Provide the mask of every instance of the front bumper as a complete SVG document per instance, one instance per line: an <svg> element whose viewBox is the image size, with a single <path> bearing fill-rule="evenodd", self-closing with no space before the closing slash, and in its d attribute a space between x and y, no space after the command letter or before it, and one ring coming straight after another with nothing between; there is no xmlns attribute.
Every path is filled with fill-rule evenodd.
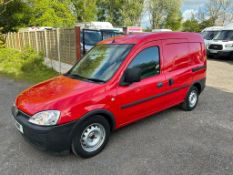
<svg viewBox="0 0 233 175"><path fill-rule="evenodd" d="M19 111L16 116L13 111L12 113L15 119L23 128L23 134L22 134L26 139L27 140L41 150L43 150L55 152L65 152L70 150L71 143L72 137L72 133L75 123L76 122L73 122L66 124L58 126L39 126L28 122L29 116Z"/></svg>
<svg viewBox="0 0 233 175"><path fill-rule="evenodd" d="M217 53L213 53L215 52L210 50L207 50L207 56L210 57L215 57L222 58L220 57L225 58L233 58L233 51L222 51L224 50L219 51L215 51Z"/></svg>

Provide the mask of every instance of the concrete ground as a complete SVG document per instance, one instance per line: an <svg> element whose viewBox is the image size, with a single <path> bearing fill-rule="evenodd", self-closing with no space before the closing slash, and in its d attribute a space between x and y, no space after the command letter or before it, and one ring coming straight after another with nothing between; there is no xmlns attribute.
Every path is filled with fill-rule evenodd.
<svg viewBox="0 0 233 175"><path fill-rule="evenodd" d="M53 155L37 150L24 140L15 128L12 120L10 116L10 108L16 95L29 85L21 82L15 82L9 78L0 77L0 175L26 175L30 174L39 175L45 174L58 175L62 174L66 175L77 174L87 175L91 174L100 175L109 175L113 174L126 175L199 175L233 175L233 61L208 60L208 72L207 87L201 96L197 108L191 112L185 112L176 107L143 120L121 129L113 133L107 146L99 155L89 159L84 159L78 158L71 154L64 156Z"/></svg>

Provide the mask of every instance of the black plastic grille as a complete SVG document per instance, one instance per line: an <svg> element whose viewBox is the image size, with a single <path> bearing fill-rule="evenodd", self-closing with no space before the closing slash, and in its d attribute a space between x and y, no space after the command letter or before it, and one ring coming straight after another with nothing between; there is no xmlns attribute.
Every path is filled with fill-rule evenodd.
<svg viewBox="0 0 233 175"><path fill-rule="evenodd" d="M209 47L209 49L218 50L222 50L223 48L223 46L218 44L211 44Z"/></svg>

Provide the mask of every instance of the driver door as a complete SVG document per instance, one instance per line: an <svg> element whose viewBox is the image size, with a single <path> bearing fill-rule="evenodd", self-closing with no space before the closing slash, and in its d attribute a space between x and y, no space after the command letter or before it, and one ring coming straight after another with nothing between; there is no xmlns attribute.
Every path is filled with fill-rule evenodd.
<svg viewBox="0 0 233 175"><path fill-rule="evenodd" d="M147 44L142 47L138 50L136 55L127 66L126 71L128 68L139 67L141 70L141 81L130 84L131 85L123 86L119 85L117 89L117 100L120 112L121 120L122 121L121 126L152 114L164 107L164 105L167 103L161 95L165 89L165 78L163 74L161 74L160 66L161 60L160 56L161 48L161 41L155 41Z"/></svg>

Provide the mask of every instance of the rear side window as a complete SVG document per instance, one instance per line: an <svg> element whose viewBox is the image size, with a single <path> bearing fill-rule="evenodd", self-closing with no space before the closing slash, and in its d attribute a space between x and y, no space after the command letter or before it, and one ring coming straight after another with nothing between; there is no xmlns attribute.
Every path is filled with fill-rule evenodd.
<svg viewBox="0 0 233 175"><path fill-rule="evenodd" d="M191 61L190 57L191 57L189 49L189 47L188 43L170 43L168 40L164 47L164 67L165 67L167 71L173 71L188 67L189 66L191 65Z"/></svg>
<svg viewBox="0 0 233 175"><path fill-rule="evenodd" d="M157 47L150 47L141 51L133 60L129 65L128 68L134 68L136 67L141 69L142 70L141 75L141 79L143 79L160 73L160 65L159 52L159 48Z"/></svg>

